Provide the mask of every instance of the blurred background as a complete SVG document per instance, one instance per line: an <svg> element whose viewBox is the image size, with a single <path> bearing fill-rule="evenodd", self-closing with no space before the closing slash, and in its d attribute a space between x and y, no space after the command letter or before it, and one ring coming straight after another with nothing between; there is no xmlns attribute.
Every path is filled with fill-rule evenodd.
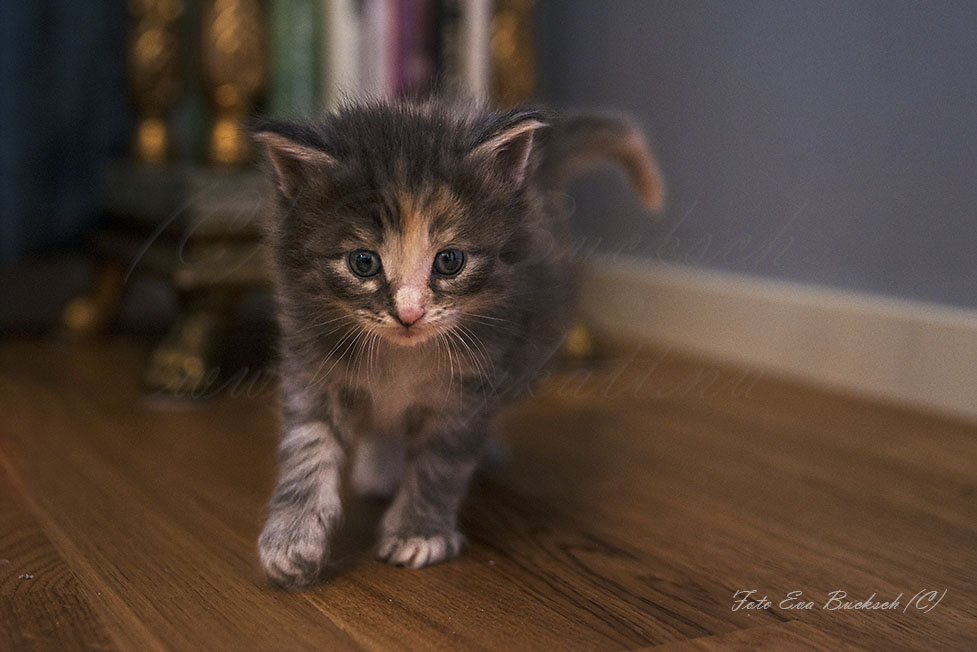
<svg viewBox="0 0 977 652"><path fill-rule="evenodd" d="M654 228L604 180L588 180L578 189L579 213L607 217L580 222L591 234L615 242L626 232L643 235L637 254L777 278L973 308L977 306L977 272L972 253L977 242L977 184L973 183L977 154L977 6L967 2L852 2L821 0L794 3L648 2L628 0L610 3L540 2L541 90L544 98L561 105L604 105L629 109L645 124L655 144L669 183L670 198L667 218ZM747 256L752 247L778 238L790 248L780 256ZM711 239L710 252L690 245ZM669 235L684 245L669 246ZM751 237L748 247L733 244Z"/></svg>
<svg viewBox="0 0 977 652"><path fill-rule="evenodd" d="M629 112L646 128L670 190L666 212L654 218L644 212L617 172L596 173L573 187L574 218L591 264L661 263L877 296L970 313L977 306L976 221L977 105L977 5L967 2L784 2L524 0L138 0L114 3L74 0L0 4L0 325L6 333L58 329L93 334L120 320L169 333L171 343L190 336L171 325L177 313L193 313L204 331L262 279L252 248L261 201L254 157L240 129L250 115L310 116L329 109L345 96L438 93L478 97L499 106L538 102L563 107L605 107Z"/></svg>

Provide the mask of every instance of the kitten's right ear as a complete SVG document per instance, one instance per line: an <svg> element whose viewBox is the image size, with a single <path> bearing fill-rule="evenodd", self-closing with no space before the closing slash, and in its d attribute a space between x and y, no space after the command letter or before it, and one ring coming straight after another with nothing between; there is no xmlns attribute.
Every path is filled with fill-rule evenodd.
<svg viewBox="0 0 977 652"><path fill-rule="evenodd" d="M303 143L286 132L295 130L295 126L287 123L265 121L255 125L252 131L253 138L263 144L274 170L278 189L288 199L294 198L302 186L314 176L323 174L327 168L336 164L336 159L317 147Z"/></svg>

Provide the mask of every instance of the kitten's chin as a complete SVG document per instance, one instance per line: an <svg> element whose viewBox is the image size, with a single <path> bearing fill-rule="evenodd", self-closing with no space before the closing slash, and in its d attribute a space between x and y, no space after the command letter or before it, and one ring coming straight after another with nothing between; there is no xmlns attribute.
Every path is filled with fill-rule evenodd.
<svg viewBox="0 0 977 652"><path fill-rule="evenodd" d="M432 330L421 328L422 329L415 328L397 327L388 329L384 333L388 341L397 345L405 347L411 347L416 346L428 340L433 334Z"/></svg>

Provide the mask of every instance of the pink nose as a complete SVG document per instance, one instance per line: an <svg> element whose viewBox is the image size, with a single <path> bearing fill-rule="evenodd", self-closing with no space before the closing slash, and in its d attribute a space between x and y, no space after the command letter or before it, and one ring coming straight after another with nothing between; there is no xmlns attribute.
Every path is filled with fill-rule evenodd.
<svg viewBox="0 0 977 652"><path fill-rule="evenodd" d="M425 310L423 306L417 305L409 306L398 307L397 312L398 321L403 325L409 327L415 323L424 316Z"/></svg>

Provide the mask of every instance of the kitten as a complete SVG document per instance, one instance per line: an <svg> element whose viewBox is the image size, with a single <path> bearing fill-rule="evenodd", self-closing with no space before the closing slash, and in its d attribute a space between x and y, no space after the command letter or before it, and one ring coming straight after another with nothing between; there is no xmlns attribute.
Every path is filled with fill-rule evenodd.
<svg viewBox="0 0 977 652"><path fill-rule="evenodd" d="M645 202L657 209L663 197L660 179L639 132L620 119L604 116L550 117L540 111L520 110L501 113L437 103L378 102L345 107L317 122L264 121L254 135L265 146L277 188L277 214L268 232L280 311L283 397L280 476L258 544L260 561L271 582L296 589L315 581L328 556L330 538L341 518L341 472L351 460L350 485L360 493L394 497L380 525L377 556L390 563L417 569L455 557L464 543L456 527L458 509L485 445L494 412L527 387L559 348L572 311L574 286L560 189L569 177L603 160L616 160L628 170Z"/></svg>

